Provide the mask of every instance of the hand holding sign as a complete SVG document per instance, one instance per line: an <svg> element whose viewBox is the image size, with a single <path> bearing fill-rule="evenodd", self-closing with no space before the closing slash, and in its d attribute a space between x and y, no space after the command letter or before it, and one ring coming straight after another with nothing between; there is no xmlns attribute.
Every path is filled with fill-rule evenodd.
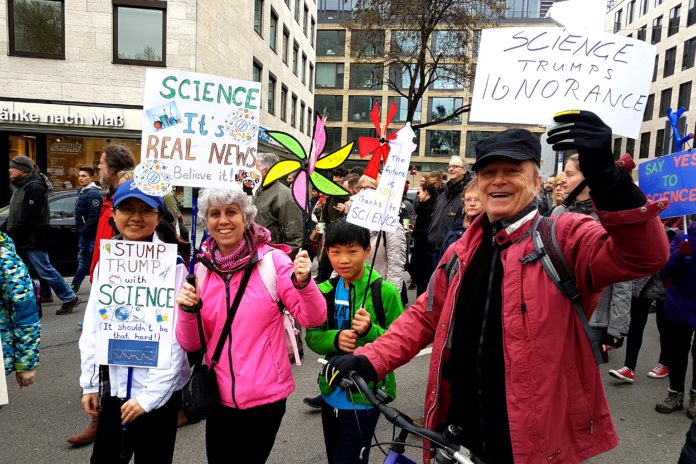
<svg viewBox="0 0 696 464"><path fill-rule="evenodd" d="M612 136L612 130L595 114L589 111L572 110L558 113L554 116L554 120L561 124L548 131L547 141L555 151L578 150L580 168L592 189L592 184L612 174L616 169L611 148Z"/></svg>

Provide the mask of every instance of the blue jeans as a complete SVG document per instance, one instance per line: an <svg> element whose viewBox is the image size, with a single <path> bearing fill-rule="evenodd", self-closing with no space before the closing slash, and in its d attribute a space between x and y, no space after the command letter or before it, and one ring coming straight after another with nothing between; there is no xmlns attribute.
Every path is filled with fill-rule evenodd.
<svg viewBox="0 0 696 464"><path fill-rule="evenodd" d="M74 300L76 296L59 273L55 269L51 264L49 259L48 252L40 250L24 250L22 254L27 258L42 281L46 282L62 302L68 302Z"/></svg>
<svg viewBox="0 0 696 464"><path fill-rule="evenodd" d="M72 281L73 288L79 288L81 285L84 279L89 273L90 266L95 242L95 239L82 236L80 236L79 241L78 262L78 266Z"/></svg>

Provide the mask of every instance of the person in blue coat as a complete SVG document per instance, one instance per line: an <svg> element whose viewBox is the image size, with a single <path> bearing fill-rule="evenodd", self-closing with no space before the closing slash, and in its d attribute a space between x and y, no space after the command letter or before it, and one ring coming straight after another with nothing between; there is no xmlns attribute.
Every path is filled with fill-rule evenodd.
<svg viewBox="0 0 696 464"><path fill-rule="evenodd" d="M81 187L78 193L78 198L75 207L76 228L79 236L78 267L72 281L71 287L74 293L77 293L84 279L89 273L90 265L94 248L96 233L103 200L103 195L100 189L94 182L94 169L90 167L81 167L78 176L78 181Z"/></svg>

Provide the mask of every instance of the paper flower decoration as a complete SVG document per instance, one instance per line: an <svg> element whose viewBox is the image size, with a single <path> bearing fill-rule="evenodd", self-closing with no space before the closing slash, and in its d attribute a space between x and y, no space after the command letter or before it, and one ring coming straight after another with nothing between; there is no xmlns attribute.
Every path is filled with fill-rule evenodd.
<svg viewBox="0 0 696 464"><path fill-rule="evenodd" d="M392 101L388 111L387 120L383 134L380 130L380 111L379 104L377 101L370 113L370 117L376 130L378 138L368 137L358 137L358 144L359 152L362 159L373 153L372 157L368 163L365 174L372 178L377 179L379 172L380 164L380 160L386 163L390 150L389 141L395 139L397 132L387 135L388 128L397 110L395 103Z"/></svg>
<svg viewBox="0 0 696 464"><path fill-rule="evenodd" d="M276 131L267 131L268 135L279 143L293 154L298 160L281 160L270 168L264 179L262 186L266 186L277 180L297 171L292 187L293 198L305 214L309 214L309 196L308 179L317 190L326 195L333 196L350 195L347 191L330 179L315 170L317 168L325 170L337 168L347 159L353 147L354 141L332 153L321 156L326 145L325 118L317 116L315 122L314 133L309 156L305 152L299 141L289 134Z"/></svg>

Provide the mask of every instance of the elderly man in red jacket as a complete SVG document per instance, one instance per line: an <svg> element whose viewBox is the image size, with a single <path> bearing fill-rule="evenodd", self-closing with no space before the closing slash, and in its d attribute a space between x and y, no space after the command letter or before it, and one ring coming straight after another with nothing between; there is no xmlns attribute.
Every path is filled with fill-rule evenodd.
<svg viewBox="0 0 696 464"><path fill-rule="evenodd" d="M541 186L539 138L524 129L511 129L477 142L474 168L484 212L460 239L447 250L431 280L429 289L375 342L330 362L326 372L337 372L334 384L352 369L368 379L380 378L404 364L429 344L433 344L425 406L426 427L440 431L449 423L463 428L458 441L470 450L476 462L488 464L576 463L616 447L618 441L589 341L571 301L560 294L538 260L522 260L535 250L529 232L538 215L533 199ZM556 219L556 237L567 262L573 272L586 317L590 317L604 286L657 272L668 258L668 246L658 215L666 204L650 203L628 175L615 166L611 150L612 132L593 112L571 111L557 114L555 120L561 124L550 131L548 140L555 150L577 150L580 155L580 167L588 183L600 223L587 216L569 213ZM455 254L457 265L451 273L448 264ZM425 463L432 457L425 451Z"/></svg>

